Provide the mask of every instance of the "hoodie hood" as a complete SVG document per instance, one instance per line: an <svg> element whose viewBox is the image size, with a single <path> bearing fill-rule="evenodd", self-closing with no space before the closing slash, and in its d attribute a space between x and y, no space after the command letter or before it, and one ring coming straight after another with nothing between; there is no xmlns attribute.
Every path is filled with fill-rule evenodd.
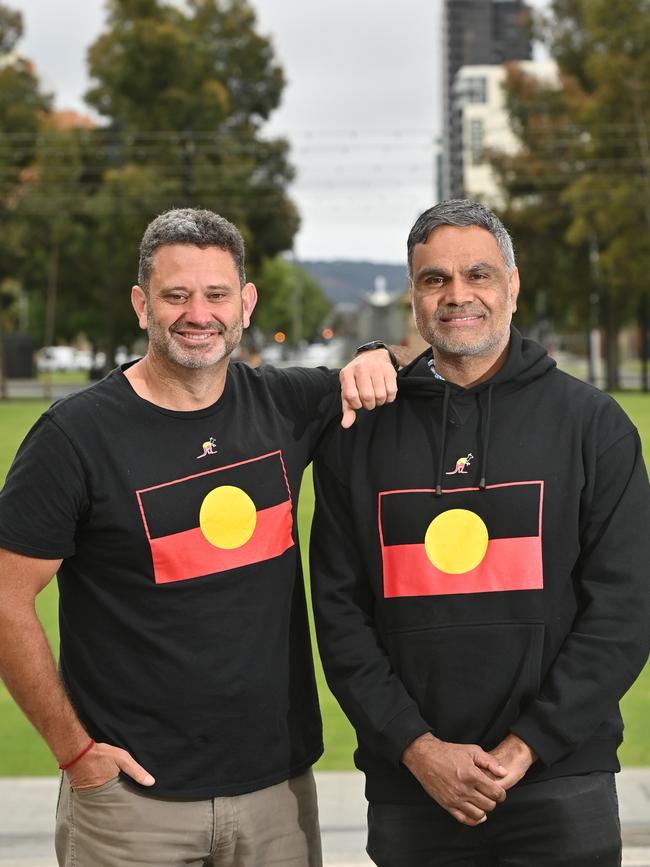
<svg viewBox="0 0 650 867"><path fill-rule="evenodd" d="M433 355L430 347L398 374L398 394L412 398L442 397L442 408L440 426L440 447L435 484L436 496L442 496L442 478L450 400L460 403L477 402L481 418L482 457L479 488L486 489L493 392L500 393L514 391L543 376L555 367L556 363L539 343L523 337L518 330L511 326L507 358L501 368L489 379L469 388L435 377L428 365Z"/></svg>

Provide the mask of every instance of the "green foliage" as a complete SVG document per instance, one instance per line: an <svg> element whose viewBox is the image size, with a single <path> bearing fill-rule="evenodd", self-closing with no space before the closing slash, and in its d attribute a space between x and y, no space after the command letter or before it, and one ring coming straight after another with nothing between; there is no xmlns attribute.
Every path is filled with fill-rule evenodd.
<svg viewBox="0 0 650 867"><path fill-rule="evenodd" d="M92 46L89 53L90 74L98 82L87 94L88 103L127 131L217 129L227 121L230 127L261 123L277 107L284 84L281 68L275 63L270 42L255 31L256 19L251 6L242 0L219 2L212 0L192 0L186 13L174 6L160 2L128 2L113 0L108 4L108 29Z"/></svg>
<svg viewBox="0 0 650 867"><path fill-rule="evenodd" d="M0 70L0 278L15 277L29 294L30 329L37 339L48 343L71 339L81 330L110 357L115 344L129 344L139 331L129 301L129 289L136 279L139 240L149 220L171 207L193 206L211 208L236 223L246 239L250 267L289 248L298 225L298 214L286 191L293 176L286 140L264 138L260 128L279 103L285 81L268 39L257 33L254 10L246 0L195 0L182 4L151 0L108 0L106 28L87 53L93 83L86 99L107 121L101 129L62 129L27 61L18 60ZM0 3L0 45L14 44L22 32L21 16Z"/></svg>
<svg viewBox="0 0 650 867"><path fill-rule="evenodd" d="M21 12L12 9L4 4L0 2L0 55L4 55L8 54L13 50L23 34L23 24Z"/></svg>
<svg viewBox="0 0 650 867"><path fill-rule="evenodd" d="M49 108L50 98L41 92L38 81L29 63L23 59L18 57L0 68L0 133L3 133L3 162L19 166L27 163L30 155L29 136L35 134L38 128L40 114ZM13 148L7 148L8 142L4 137L8 132L13 138Z"/></svg>
<svg viewBox="0 0 650 867"><path fill-rule="evenodd" d="M323 321L331 306L318 282L306 271L299 266L284 259L277 258L264 260L256 278L259 298L253 317L253 324L268 336L280 330L287 335L289 343L296 344L300 339L310 340L318 335Z"/></svg>
<svg viewBox="0 0 650 867"><path fill-rule="evenodd" d="M4 56L0 71L0 151L2 164L25 165L29 150L24 137L36 132L38 127L39 114L48 110L50 106L50 97L41 92L37 78L29 62L17 55L12 58ZM14 50L23 34L22 14L0 2L0 56L7 55ZM4 138L8 134L15 137L11 143Z"/></svg>
<svg viewBox="0 0 650 867"><path fill-rule="evenodd" d="M162 2L136 2L112 0L108 4L108 28L89 50L89 70L96 83L87 94L88 102L110 120L117 151L115 158L122 164L154 166L162 185L155 197L146 200L154 214L174 203L212 208L237 224L246 238L252 265L289 248L298 225L297 214L285 191L294 174L287 160L288 146L283 139L263 139L259 128L279 103L284 83L283 71L275 61L270 41L257 33L255 13L246 0L191 0L184 9Z"/></svg>
<svg viewBox="0 0 650 867"><path fill-rule="evenodd" d="M536 79L513 65L508 71L506 82L506 105L513 129L519 140L519 150L513 154L492 153L492 161L506 200L501 216L513 236L523 287L519 302L519 319L523 328L531 328L542 311L559 327L583 329L588 321L589 298L592 288L587 244L581 244L574 248L567 244L566 238L571 222L571 213L561 200L561 195L573 177L574 134L567 128L568 119L565 104L565 91L554 84Z"/></svg>
<svg viewBox="0 0 650 867"><path fill-rule="evenodd" d="M537 82L517 70L511 71L507 83L507 106L522 149L517 153L492 155L505 196L504 220L511 225L521 254L525 285L539 295L546 280L549 311L556 324L574 329L590 327L589 298L597 293L599 321L605 332L609 388L617 385L617 335L620 327L633 321L648 298L647 275L650 264L650 58L650 17L648 0L553 0L541 33L559 67L559 81L555 86Z"/></svg>
<svg viewBox="0 0 650 867"><path fill-rule="evenodd" d="M35 139L41 120L50 108L50 97L43 92L30 64L21 56L6 58L0 68L0 278L17 278L21 258L19 253L20 243L15 210L20 185L24 174L34 157ZM21 14L0 3L0 55L13 50L23 31Z"/></svg>

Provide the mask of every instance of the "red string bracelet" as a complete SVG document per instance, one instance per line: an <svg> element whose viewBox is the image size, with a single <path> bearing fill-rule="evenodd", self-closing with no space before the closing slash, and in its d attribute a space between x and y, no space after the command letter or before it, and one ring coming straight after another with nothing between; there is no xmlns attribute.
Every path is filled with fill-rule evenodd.
<svg viewBox="0 0 650 867"><path fill-rule="evenodd" d="M60 770L66 770L72 766L91 750L95 745L95 741L91 738L88 743L82 751L75 757L70 761L64 764L60 764L59 767Z"/></svg>

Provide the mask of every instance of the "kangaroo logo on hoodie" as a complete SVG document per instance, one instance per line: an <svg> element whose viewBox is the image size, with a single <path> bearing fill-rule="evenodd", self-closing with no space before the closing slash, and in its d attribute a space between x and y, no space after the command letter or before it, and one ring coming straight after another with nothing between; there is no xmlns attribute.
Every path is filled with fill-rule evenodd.
<svg viewBox="0 0 650 867"><path fill-rule="evenodd" d="M467 474L467 468L470 464L474 456L471 452L465 456L459 458L456 462L455 468L451 471L446 472L447 475L460 474Z"/></svg>

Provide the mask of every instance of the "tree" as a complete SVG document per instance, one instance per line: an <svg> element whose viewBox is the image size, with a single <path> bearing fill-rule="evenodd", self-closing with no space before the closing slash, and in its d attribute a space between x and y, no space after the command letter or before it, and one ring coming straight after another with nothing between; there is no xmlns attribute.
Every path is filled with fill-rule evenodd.
<svg viewBox="0 0 650 867"><path fill-rule="evenodd" d="M198 205L216 210L237 224L247 239L251 264L290 248L298 223L297 213L285 190L294 175L287 159L287 144L283 139L265 140L260 129L279 103L284 83L282 71L275 61L270 41L256 32L255 13L245 0L189 0L182 9L159 0L108 0L108 28L89 50L89 70L96 83L87 94L87 101L109 120L120 149L120 163L155 166L161 180L173 187L177 204ZM155 199L151 211L158 212Z"/></svg>
<svg viewBox="0 0 650 867"><path fill-rule="evenodd" d="M71 338L83 330L97 347L105 349L111 365L114 345L129 342L138 332L127 292L136 278L139 239L147 223L161 211L178 206L201 206L220 212L238 225L246 239L250 268L291 247L299 217L286 191L293 174L285 140L265 138L261 128L279 101L285 81L269 40L257 34L254 11L245 0L188 0L183 4L151 0L107 0L107 28L89 49L89 69L94 81L86 99L107 120L104 127L92 129L61 129L27 62L17 59L0 70L0 212L4 220L0 241L4 269L0 276L20 274L30 289L30 314L33 333L47 342ZM21 17L0 3L0 47L12 49L23 30Z"/></svg>
<svg viewBox="0 0 650 867"><path fill-rule="evenodd" d="M567 6L567 0L559 0L554 5L555 17L581 27L580 51L569 51L565 41L558 42L557 59L564 64L569 56L576 66L583 96L579 107L573 106L582 129L584 161L582 170L571 182L564 197L571 210L573 220L567 237L577 243L589 240L598 247L598 267L601 283L601 319L606 335L609 389L618 386L618 333L621 326L633 320L640 309L647 308L648 286L647 276L650 265L650 60L647 53L650 42L650 3L646 0L593 0Z"/></svg>
<svg viewBox="0 0 650 867"><path fill-rule="evenodd" d="M14 52L23 34L22 14L0 3L0 57L4 57L0 69L0 264L0 279L15 276L20 263L19 241L14 218L17 193L25 171L34 158L35 140L42 119L50 109L51 97L44 93L29 61Z"/></svg>
<svg viewBox="0 0 650 867"><path fill-rule="evenodd" d="M253 314L253 324L268 336L280 331L286 334L290 344L295 345L302 340L311 340L319 334L321 325L331 306L317 281L302 268L284 259L278 257L264 260L256 278L259 296L258 303Z"/></svg>
<svg viewBox="0 0 650 867"><path fill-rule="evenodd" d="M53 123L43 123L36 137L34 159L28 171L24 175L17 196L15 215L20 221L24 250L31 248L31 254L23 266L22 272L28 279L29 284L43 287L41 303L37 306L42 312L43 322L40 337L44 346L54 345L56 336L63 336L57 325L58 315L60 273L74 249L79 252L78 241L81 227L78 220L80 204L78 190L82 169L79 139L74 131L59 130Z"/></svg>
<svg viewBox="0 0 650 867"><path fill-rule="evenodd" d="M37 131L41 114L49 110L52 98L41 91L39 82L29 61L18 54L13 54L23 34L22 14L0 2L0 57L4 57L0 68L0 131L4 161L19 166L27 164L30 158L29 137L34 135ZM5 136L15 136L13 148L9 148Z"/></svg>
<svg viewBox="0 0 650 867"><path fill-rule="evenodd" d="M591 319L586 301L598 290L600 323L606 335L607 381L609 389L618 386L617 337L620 327L633 319L639 309L647 311L647 275L650 262L650 64L647 48L650 43L650 0L554 0L543 30L544 37L559 67L561 86L554 90L525 83L521 77L509 76L508 98L514 124L522 143L522 152L512 158L500 156L496 161L508 197L508 219L519 216L532 233L530 244L540 247L540 238L545 241L544 256L554 265L554 289L557 284L555 266L560 262L560 291L555 296L576 321ZM570 282L589 288L570 297ZM566 244L574 249L575 263L567 262Z"/></svg>
<svg viewBox="0 0 650 867"><path fill-rule="evenodd" d="M491 153L490 160L496 172L505 201L501 214L513 237L526 291L519 297L519 317L526 329L533 330L541 317L550 319L556 327L575 329L589 321L591 283L588 249L584 244L573 247L566 242L572 214L561 199L576 172L576 133L567 110L566 90L574 86L571 79L557 82L544 81L526 73L515 63L508 68L505 85L506 103L512 129L518 140L518 149L513 153Z"/></svg>

